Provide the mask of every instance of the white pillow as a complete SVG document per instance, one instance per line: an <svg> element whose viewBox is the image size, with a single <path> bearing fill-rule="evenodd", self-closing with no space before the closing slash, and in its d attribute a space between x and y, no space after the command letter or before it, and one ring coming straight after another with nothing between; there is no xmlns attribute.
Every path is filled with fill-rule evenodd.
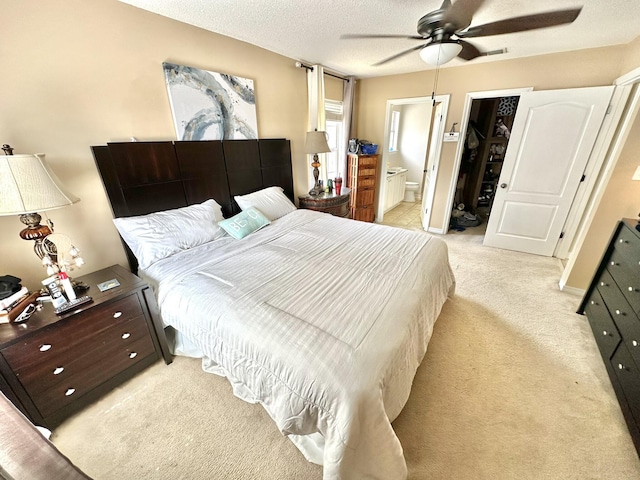
<svg viewBox="0 0 640 480"><path fill-rule="evenodd" d="M252 207L257 209L271 221L273 221L291 212L296 210L295 205L286 197L281 187L274 186L263 189L253 193L241 196L234 196L235 200L242 210Z"/></svg>
<svg viewBox="0 0 640 480"><path fill-rule="evenodd" d="M227 234L217 225L223 218L220 205L211 199L202 203L176 209L153 213L141 216L115 218L113 221L120 234L137 258L140 268L145 269L160 260L179 252L216 239Z"/></svg>

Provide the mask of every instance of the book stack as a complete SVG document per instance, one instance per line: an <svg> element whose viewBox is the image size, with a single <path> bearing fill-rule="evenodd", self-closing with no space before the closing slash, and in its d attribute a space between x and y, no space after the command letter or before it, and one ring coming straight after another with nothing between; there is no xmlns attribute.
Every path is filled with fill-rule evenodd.
<svg viewBox="0 0 640 480"><path fill-rule="evenodd" d="M31 294L26 287L22 287L19 291L14 293L8 297L0 300L0 324L13 322L24 310L30 303L34 301L38 294L38 292Z"/></svg>

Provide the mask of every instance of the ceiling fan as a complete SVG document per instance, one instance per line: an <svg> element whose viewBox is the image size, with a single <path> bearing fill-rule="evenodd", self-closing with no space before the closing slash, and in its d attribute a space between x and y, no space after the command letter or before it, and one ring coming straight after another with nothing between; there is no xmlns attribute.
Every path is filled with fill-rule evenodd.
<svg viewBox="0 0 640 480"><path fill-rule="evenodd" d="M444 0L440 8L424 15L417 23L417 35L408 36L388 34L345 34L340 37L344 39L365 38L400 38L417 40L428 43L423 43L377 62L374 66L382 65L418 50L421 57L426 63L437 66L447 63L456 56L464 60L472 60L480 56L486 55L491 52L482 52L475 46L463 39L512 33L543 28L571 23L575 20L581 11L582 7L570 9L551 11L511 18L468 28L471 24L473 16L485 0L458 0L452 4L451 0Z"/></svg>

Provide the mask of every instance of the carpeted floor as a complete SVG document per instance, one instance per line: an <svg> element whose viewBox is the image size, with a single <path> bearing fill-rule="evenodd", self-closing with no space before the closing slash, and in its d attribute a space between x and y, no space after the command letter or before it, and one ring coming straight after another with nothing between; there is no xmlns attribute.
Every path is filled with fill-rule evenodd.
<svg viewBox="0 0 640 480"><path fill-rule="evenodd" d="M456 296L446 303L435 327L429 349L418 372L410 399L394 426L404 448L411 479L465 480L528 479L640 479L640 464L586 319L574 313L580 299L558 291L559 263L554 259L483 247L480 237L468 231L445 236L457 282ZM202 371L198 360L180 357L170 366L158 363L62 424L53 434L52 440L67 456L96 480L147 479L322 479L322 468L306 462L296 448L280 433L261 406L248 404L234 397L226 380Z"/></svg>

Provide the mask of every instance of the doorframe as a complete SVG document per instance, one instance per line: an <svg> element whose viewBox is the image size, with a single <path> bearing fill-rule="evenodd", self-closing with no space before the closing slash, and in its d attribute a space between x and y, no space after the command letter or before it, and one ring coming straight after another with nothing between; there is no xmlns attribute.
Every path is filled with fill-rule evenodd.
<svg viewBox="0 0 640 480"><path fill-rule="evenodd" d="M562 273L559 283L560 290L569 293L580 296L584 295L585 290L565 285L575 265L578 255L581 250L596 213L619 158L624 147L632 126L640 110L640 85L634 89L635 84L640 84L640 66L631 71L617 78L613 83L618 91L627 92L627 101L619 104L616 108L622 111L619 116L619 121L612 124L609 131L600 130L602 135L609 135L609 142L604 144L603 153L599 160L599 167L597 178L597 182L589 192L590 200L582 213L579 228L575 236L567 263Z"/></svg>
<svg viewBox="0 0 640 480"><path fill-rule="evenodd" d="M464 146L471 112L471 108L473 100L514 96L519 96L524 93L533 91L533 87L524 87L520 88L485 91L471 92L467 92L461 119L460 131L460 135L456 151L452 177L447 200L445 214L442 224L442 231L436 233L446 234L448 233L451 215L451 211L459 178L459 173L462 161L462 157L464 152Z"/></svg>
<svg viewBox="0 0 640 480"><path fill-rule="evenodd" d="M449 104L450 95L441 95L422 97L413 97L392 99L388 99L386 103L386 107L383 148L381 161L379 166L378 185L380 185L378 191L377 212L375 222L380 224L384 218L384 198L386 187L386 163L389 152L389 131L391 120L391 109L393 105L423 104L433 102L438 103L442 103L442 114L443 120L435 127L441 129L440 134L436 137L441 139L436 145L437 150L435 160L434 158L435 175L437 175L439 167L444 131ZM432 121L426 134L429 136L431 142L431 132L434 126ZM431 201L432 205L435 194L435 187L434 191L430 193ZM425 154L425 163L426 161L426 154L431 146L428 144ZM423 196L422 203L424 205L425 199Z"/></svg>

